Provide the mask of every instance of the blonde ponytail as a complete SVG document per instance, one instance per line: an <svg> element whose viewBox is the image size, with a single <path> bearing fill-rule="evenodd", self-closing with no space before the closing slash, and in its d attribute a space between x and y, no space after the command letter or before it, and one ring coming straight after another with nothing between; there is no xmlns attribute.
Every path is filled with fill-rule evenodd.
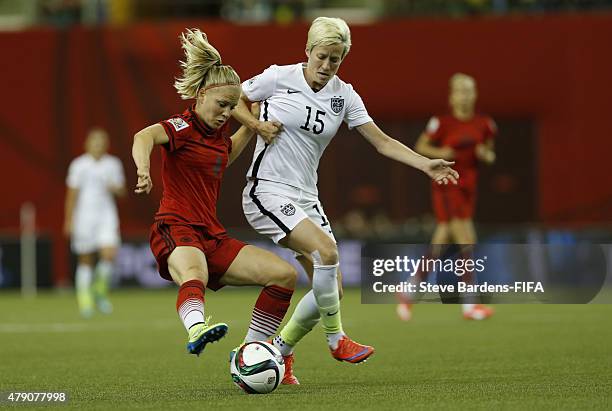
<svg viewBox="0 0 612 411"><path fill-rule="evenodd" d="M180 35L181 45L185 54L185 60L180 62L183 72L182 76L176 79L174 85L182 99L189 99L196 98L200 88L210 87L215 85L230 84L240 85L240 78L231 66L222 65L221 57L219 53L208 41L206 34L198 29L188 29Z"/></svg>

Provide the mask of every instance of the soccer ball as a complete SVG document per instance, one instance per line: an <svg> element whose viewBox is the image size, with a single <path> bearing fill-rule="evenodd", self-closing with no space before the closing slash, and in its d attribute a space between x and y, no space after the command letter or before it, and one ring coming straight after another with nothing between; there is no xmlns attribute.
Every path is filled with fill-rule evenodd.
<svg viewBox="0 0 612 411"><path fill-rule="evenodd" d="M240 347L230 361L230 371L233 382L241 389L250 394L262 394L269 393L277 388L284 375L285 367L284 361L280 352L272 345L266 342L251 342Z"/></svg>

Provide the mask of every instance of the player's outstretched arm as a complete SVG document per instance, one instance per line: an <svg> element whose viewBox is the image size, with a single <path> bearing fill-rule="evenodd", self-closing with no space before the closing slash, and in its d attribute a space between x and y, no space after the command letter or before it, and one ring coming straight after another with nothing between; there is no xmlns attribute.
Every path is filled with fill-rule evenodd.
<svg viewBox="0 0 612 411"><path fill-rule="evenodd" d="M249 109L251 103L246 96L242 93L240 98L236 107L232 112L233 117L242 124L262 137L267 144L271 143L278 135L282 130L282 124L277 121L261 121L258 119L259 115L255 116L253 114Z"/></svg>
<svg viewBox="0 0 612 411"><path fill-rule="evenodd" d="M415 145L415 151L420 154L427 157L432 158L441 158L450 161L454 160L455 154L452 148L447 146L439 147L434 144L431 139L427 133L422 133L417 141Z"/></svg>
<svg viewBox="0 0 612 411"><path fill-rule="evenodd" d="M153 186L150 174L150 155L154 145L169 143L169 139L163 127L159 124L154 124L142 130L135 134L132 150L132 155L137 169L138 181L134 192L138 194L148 194L151 190Z"/></svg>
<svg viewBox="0 0 612 411"><path fill-rule="evenodd" d="M430 159L419 154L409 148L400 142L387 135L373 122L368 122L356 128L368 142L374 146L379 153L389 158L418 169L424 172L431 178L439 184L446 184L451 183L456 184L459 177L458 173L450 167L455 163L440 159Z"/></svg>
<svg viewBox="0 0 612 411"><path fill-rule="evenodd" d="M239 157L242 152L249 142L254 134L254 131L247 127L243 125L239 130L230 137L232 141L232 150L229 156L228 166L231 165L234 160ZM251 106L251 112L255 118L259 117L260 103L252 103Z"/></svg>

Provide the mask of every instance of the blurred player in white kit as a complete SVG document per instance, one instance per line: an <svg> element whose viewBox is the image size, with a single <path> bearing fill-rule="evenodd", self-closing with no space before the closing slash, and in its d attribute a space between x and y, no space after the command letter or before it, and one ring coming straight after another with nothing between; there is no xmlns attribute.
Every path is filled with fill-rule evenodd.
<svg viewBox="0 0 612 411"><path fill-rule="evenodd" d="M65 203L64 233L71 238L71 249L79 257L75 277L75 284L79 309L82 316L87 318L93 315L96 306L101 313L112 313L112 306L108 298L108 289L113 267L113 262L120 244L119 221L115 198L125 195L125 178L122 164L118 158L108 154L109 140L107 132L100 128L93 128L88 134L85 144L85 153L74 159L69 166L67 181L67 191ZM98 258L95 267L96 255Z"/></svg>

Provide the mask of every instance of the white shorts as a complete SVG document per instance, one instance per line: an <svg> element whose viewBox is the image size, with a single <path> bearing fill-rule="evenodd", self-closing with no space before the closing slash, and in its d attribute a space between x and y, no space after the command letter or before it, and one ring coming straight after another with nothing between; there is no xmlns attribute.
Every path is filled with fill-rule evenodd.
<svg viewBox="0 0 612 411"><path fill-rule="evenodd" d="M287 235L304 219L309 218L336 242L330 223L317 197L300 189L285 184L256 179L248 181L243 193L243 211L248 222L257 232L268 237L277 243Z"/></svg>
<svg viewBox="0 0 612 411"><path fill-rule="evenodd" d="M110 213L106 213L95 217L83 218L75 218L73 225L73 230L71 238L71 247L73 252L77 254L87 254L95 252L102 248L111 247L118 247L121 243L118 220L116 216Z"/></svg>

